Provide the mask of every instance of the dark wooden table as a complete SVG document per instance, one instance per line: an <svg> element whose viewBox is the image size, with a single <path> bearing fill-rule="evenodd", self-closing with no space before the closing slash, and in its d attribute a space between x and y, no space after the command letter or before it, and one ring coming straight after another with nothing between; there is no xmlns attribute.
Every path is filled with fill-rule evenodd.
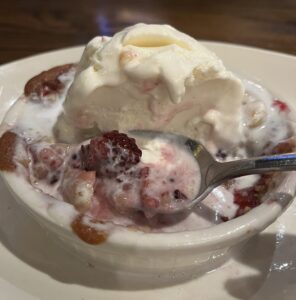
<svg viewBox="0 0 296 300"><path fill-rule="evenodd" d="M0 64L20 58L53 49L72 46L87 43L94 35L110 35L126 26L139 22L154 23L168 23L198 39L221 41L236 43L264 48L296 55L296 0L220 0L215 1L205 0L117 0L0 0Z"/></svg>

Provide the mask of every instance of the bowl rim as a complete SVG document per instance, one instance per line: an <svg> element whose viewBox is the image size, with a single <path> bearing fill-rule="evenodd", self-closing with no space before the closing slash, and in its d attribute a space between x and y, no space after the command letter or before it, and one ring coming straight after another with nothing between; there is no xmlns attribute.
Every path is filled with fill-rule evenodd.
<svg viewBox="0 0 296 300"><path fill-rule="evenodd" d="M147 250L167 251L173 248L178 251L186 249L197 249L202 252L210 248L211 250L224 248L235 244L259 232L264 229L274 221L289 205L292 201L294 195L286 194L290 197L282 197L267 199L261 204L240 217L205 228L194 230L170 233L164 232L156 233L130 230L120 226L110 234L104 243L96 246L108 246L117 250L137 247L138 249ZM33 215L38 216L44 221L48 222L57 229L88 246L93 247L93 245L88 244L79 239L70 228L57 223L48 213L41 214L39 210L28 199L19 185L12 184L15 178L21 179L33 192L38 194L39 192L35 189L23 178L14 173L0 171L1 176L18 202L21 202ZM41 198L40 201L45 201Z"/></svg>

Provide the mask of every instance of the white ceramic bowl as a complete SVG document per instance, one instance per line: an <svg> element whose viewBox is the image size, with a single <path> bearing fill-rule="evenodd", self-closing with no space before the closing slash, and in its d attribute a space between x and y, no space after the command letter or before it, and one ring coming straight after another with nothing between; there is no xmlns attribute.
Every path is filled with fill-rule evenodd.
<svg viewBox="0 0 296 300"><path fill-rule="evenodd" d="M68 247L84 258L89 258L94 263L111 269L141 272L159 272L173 270L183 270L214 263L214 259L227 253L232 247L262 231L280 215L290 203L293 197L292 190L295 180L294 176L289 176L289 180L285 180L281 186L277 188L277 192L272 194L271 198L258 207L253 209L243 216L205 229L174 233L148 233L126 230L117 230L109 236L105 243L98 245L89 245L78 238L69 227L62 224L57 224L57 219L47 212L47 206L41 198L40 194L31 188L27 182L8 173L1 173L4 179L18 203L31 215L35 218L42 227L55 234L55 238L60 240Z"/></svg>
<svg viewBox="0 0 296 300"><path fill-rule="evenodd" d="M267 201L245 215L230 221L201 230L173 233L148 233L124 230L118 230L108 237L107 241L97 246L87 244L82 241L66 226L62 223L58 224L56 220L52 215L47 213L47 206L41 198L40 193L36 191L23 180L10 173L2 172L2 176L19 204L31 214L39 223L43 227L50 232L65 245L83 257L89 258L94 262L109 268L141 272L159 272L171 270L183 270L213 262L214 258L223 255L234 246L263 230L277 218L287 207L295 195L294 173L290 173L284 181L269 196ZM31 58L6 66L7 74L11 76L26 67L26 72L22 72L18 75L20 82L14 85L10 84L11 91L4 100L0 116L2 117L14 101L21 93L20 88L28 79L39 72L52 66L78 60L83 48L74 48L45 54ZM245 62L253 49L242 48L241 57L230 59L225 51L224 56L218 51L220 46L208 44L232 69L238 70L243 69L245 77L258 79L256 71L252 75L252 71L248 73L250 69ZM253 68L260 71L258 64L253 63ZM262 56L264 64L264 51L260 51ZM237 63L230 66L231 60Z"/></svg>

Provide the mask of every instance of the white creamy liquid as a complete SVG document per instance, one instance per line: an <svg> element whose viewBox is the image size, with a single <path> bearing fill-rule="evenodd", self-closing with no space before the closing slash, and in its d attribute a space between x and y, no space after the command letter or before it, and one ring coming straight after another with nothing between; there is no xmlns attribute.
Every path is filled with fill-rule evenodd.
<svg viewBox="0 0 296 300"><path fill-rule="evenodd" d="M53 103L33 103L22 97L15 104L8 113L4 122L4 128L13 128L21 136L25 138L28 142L33 141L44 140L53 141L52 129L56 122L58 116L61 112L66 93L74 75L72 72L67 75L62 77L67 87ZM258 126L252 127L248 126L248 115L245 111L245 116L243 120L244 129L246 138L253 148L254 153L259 152L266 143L266 139L272 135L273 143L279 141L287 136L289 131L289 127L285 121L271 104L272 100L270 93L260 86L249 81L244 81L247 94L245 99L249 101L261 101L260 107L264 110L262 113L262 123ZM201 229L222 222L220 216L226 217L230 219L234 217L238 206L233 203L233 194L222 185L213 191L210 195L185 218L172 225L159 228L150 228L151 231L172 232ZM29 200L43 215L47 215L63 226L68 227L70 222L77 214L73 206L60 200L56 200L48 195L43 194L39 191L35 189L23 178L18 174L13 173L8 176L22 192L25 195L30 195L31 200ZM239 179L237 182L237 187L245 187L252 186L256 179L253 175ZM123 216L115 219L106 226L117 225L132 225L131 221ZM151 162L155 158L144 149L143 159ZM239 156L239 151L235 151L234 158ZM272 130L276 125L277 131ZM241 151L242 155L245 155L245 151Z"/></svg>

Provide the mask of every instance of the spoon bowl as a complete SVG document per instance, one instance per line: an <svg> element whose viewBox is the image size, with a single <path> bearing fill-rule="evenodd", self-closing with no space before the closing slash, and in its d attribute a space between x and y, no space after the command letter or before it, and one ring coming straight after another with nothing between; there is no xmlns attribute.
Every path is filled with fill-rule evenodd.
<svg viewBox="0 0 296 300"><path fill-rule="evenodd" d="M181 201L169 207L160 205L160 206L154 209L156 213L165 214L171 214L191 209L200 202L205 199L212 190L227 180L247 175L256 174L260 174L268 172L296 171L296 154L294 153L266 156L243 159L225 162L218 162L205 147L202 143L184 136L171 133L166 133L157 131L137 130L129 131L129 134L138 139L143 139L147 141L154 139L161 139L170 143L177 144L180 149L185 149L189 154L193 156L196 163L198 164L200 173L200 185L197 193L193 199L188 199L188 201Z"/></svg>

